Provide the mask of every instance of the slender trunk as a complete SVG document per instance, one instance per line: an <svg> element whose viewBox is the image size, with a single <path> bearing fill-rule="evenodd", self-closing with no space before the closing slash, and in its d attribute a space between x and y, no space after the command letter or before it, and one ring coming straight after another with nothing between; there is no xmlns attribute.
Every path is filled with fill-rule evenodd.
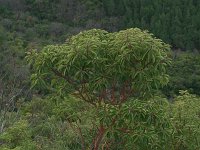
<svg viewBox="0 0 200 150"><path fill-rule="evenodd" d="M113 82L111 92L111 103L114 104L115 102L115 92L116 84L114 80Z"/></svg>
<svg viewBox="0 0 200 150"><path fill-rule="evenodd" d="M106 131L106 129L102 126L104 125L100 125L99 130L98 128L98 132L94 140L93 139L93 144L91 148L91 150L99 150L99 145L100 147L101 142Z"/></svg>

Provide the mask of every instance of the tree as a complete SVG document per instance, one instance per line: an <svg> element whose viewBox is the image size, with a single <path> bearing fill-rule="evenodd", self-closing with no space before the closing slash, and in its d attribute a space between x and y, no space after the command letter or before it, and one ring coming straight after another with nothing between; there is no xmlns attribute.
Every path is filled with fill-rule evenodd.
<svg viewBox="0 0 200 150"><path fill-rule="evenodd" d="M32 51L27 57L35 73L32 76L33 85L45 86L48 90L59 92L63 97L67 94L75 95L85 102L91 104L91 109L94 109L97 117L96 126L98 126L96 134L93 138L90 148L98 149L104 140L108 139L104 144L109 146L109 140L114 139L114 142L118 142L119 139L123 139L126 144L131 147L135 146L142 147L141 142L142 138L138 141L137 133L133 133L137 123L133 116L140 118L138 122L143 122L145 127L140 136L144 138L146 133L146 128L151 127L148 133L153 133L146 137L147 146L143 149L148 149L148 145L154 141L158 135L160 144L164 141L162 136L168 133L163 130L168 124L165 114L159 113L154 112L154 115L145 111L134 111L134 108L140 107L152 111L159 111L159 109L154 109L150 101L155 89L167 83L168 79L165 69L170 62L168 55L170 47L146 31L135 28L113 33L109 33L103 30L99 30L95 29L82 32L68 39L65 44L55 46L51 45L46 47L39 53ZM127 137L133 140L132 142L125 142ZM141 114L147 116L141 120ZM158 130L152 131L155 127ZM156 147L156 144L151 147Z"/></svg>

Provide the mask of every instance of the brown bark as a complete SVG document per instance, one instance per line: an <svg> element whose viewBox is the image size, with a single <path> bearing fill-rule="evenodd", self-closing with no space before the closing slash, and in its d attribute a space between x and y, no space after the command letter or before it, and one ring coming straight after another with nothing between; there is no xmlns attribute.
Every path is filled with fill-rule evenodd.
<svg viewBox="0 0 200 150"><path fill-rule="evenodd" d="M99 150L100 145L104 135L106 131L106 129L102 126L104 125L100 125L99 130L98 128L98 132L94 140L93 139L93 144L91 148L91 150Z"/></svg>

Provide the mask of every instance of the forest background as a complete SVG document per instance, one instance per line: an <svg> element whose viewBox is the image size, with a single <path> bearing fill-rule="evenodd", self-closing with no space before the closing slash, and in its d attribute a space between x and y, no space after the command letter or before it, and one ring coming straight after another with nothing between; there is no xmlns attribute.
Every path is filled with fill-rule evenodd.
<svg viewBox="0 0 200 150"><path fill-rule="evenodd" d="M10 127L20 126L18 128L23 130L28 127L23 125L27 123L21 122L16 125L22 116L25 116L30 106L34 112L41 111L35 107L41 102L37 100L41 98L46 99L46 95L49 94L47 90L42 88L31 89L30 75L32 74L32 70L25 60L26 53L35 50L40 51L44 46L52 44L59 44L63 43L70 37L82 31L95 28L99 29L103 29L110 32L115 32L124 29L137 27L138 28L149 31L166 43L170 44L172 49L172 64L167 69L169 76L169 82L167 86L159 89L159 95L173 102L179 94L179 90L187 90L190 94L200 95L200 4L200 0L154 0L150 1L144 0L107 0L0 0L0 114L0 133L4 133ZM42 105L51 107L53 112L52 101L42 100L41 109L49 109L50 112L44 112L49 115L54 113L48 108L43 108ZM41 136L47 137L42 144L50 147L52 133L45 135L41 132ZM38 121L38 132L46 129L48 125L42 126L42 122ZM22 143L18 143L14 145L10 144L8 147L16 147ZM4 147L3 143L0 138L0 146ZM31 136L26 138L30 140Z"/></svg>

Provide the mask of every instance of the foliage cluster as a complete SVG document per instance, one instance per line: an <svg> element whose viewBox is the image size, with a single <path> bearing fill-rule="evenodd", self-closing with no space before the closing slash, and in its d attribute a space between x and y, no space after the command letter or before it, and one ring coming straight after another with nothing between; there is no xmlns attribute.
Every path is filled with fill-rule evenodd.
<svg viewBox="0 0 200 150"><path fill-rule="evenodd" d="M109 149L126 149L147 150L151 149L166 150L170 149L175 150L186 149L190 150L199 149L200 135L199 123L200 98L185 91L181 91L180 95L176 97L174 103L170 103L165 99L158 97L154 98L154 100L142 101L136 100L127 102L122 107L119 117L119 122L109 129L103 139L100 148ZM95 110L92 107L81 100L70 96L65 98L55 97L48 97L44 99L34 99L22 106L18 115L18 119L7 127L0 136L0 149L5 150L15 149L16 150L22 150L26 149L31 150L52 150L57 149L62 150L71 149L82 150L90 147L93 137L98 130L99 120L103 121L105 124L110 123L110 119L114 114L113 113L116 108L109 105L105 108L107 113L102 116L100 111L98 116L94 114ZM129 130L125 129L129 124ZM127 113L127 109L129 109L130 113ZM101 111L105 114L105 110Z"/></svg>
<svg viewBox="0 0 200 150"><path fill-rule="evenodd" d="M39 53L34 51L27 53L29 54L28 59L35 73L32 75L33 85L39 84L39 87L46 87L54 91L58 91L61 93L68 93L77 92L80 94L81 98L95 105L96 101L117 104L124 102L130 97L134 96L137 97L143 97L152 92L161 85L168 83L168 77L166 73L166 66L170 63L170 59L167 54L169 51L169 46L160 40L153 37L146 31L142 31L137 28L113 33L109 33L103 30L97 29L82 32L68 39L65 44L55 46L51 45L46 47Z"/></svg>

